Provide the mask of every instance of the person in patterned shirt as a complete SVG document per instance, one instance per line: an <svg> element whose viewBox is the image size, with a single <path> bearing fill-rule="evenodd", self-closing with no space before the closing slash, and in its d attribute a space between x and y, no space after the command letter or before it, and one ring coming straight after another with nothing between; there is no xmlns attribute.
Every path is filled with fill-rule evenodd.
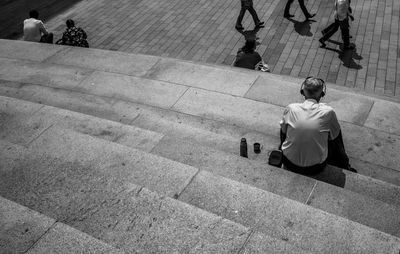
<svg viewBox="0 0 400 254"><path fill-rule="evenodd" d="M87 35L85 31L81 28L80 27L76 27L74 22L71 18L66 21L67 28L63 34L62 39L58 41L59 44L82 47L89 47L89 45L87 41Z"/></svg>

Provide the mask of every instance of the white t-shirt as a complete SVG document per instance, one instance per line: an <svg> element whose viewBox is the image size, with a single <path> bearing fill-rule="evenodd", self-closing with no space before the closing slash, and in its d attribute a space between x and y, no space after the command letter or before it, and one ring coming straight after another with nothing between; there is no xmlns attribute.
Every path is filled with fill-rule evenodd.
<svg viewBox="0 0 400 254"><path fill-rule="evenodd" d="M282 147L283 154L294 164L298 166L305 167L322 163L327 159L328 153L328 139L334 139L340 134L340 127L335 113L331 107L323 103L319 103L315 100L309 99L301 103L294 103L287 106L284 112L283 117L280 123L283 132L286 133L286 139L283 144Z"/></svg>
<svg viewBox="0 0 400 254"><path fill-rule="evenodd" d="M27 41L40 42L41 37L42 33L46 35L47 31L42 21L33 18L29 18L29 19L24 20L24 25L23 29L24 35L24 40Z"/></svg>

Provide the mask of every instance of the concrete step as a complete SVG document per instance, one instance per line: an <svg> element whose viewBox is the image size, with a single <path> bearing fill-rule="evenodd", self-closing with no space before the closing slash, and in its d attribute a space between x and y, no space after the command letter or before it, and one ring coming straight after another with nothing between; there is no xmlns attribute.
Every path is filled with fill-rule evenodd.
<svg viewBox="0 0 400 254"><path fill-rule="evenodd" d="M168 137L158 133L90 116L38 104L23 101L7 97L0 97L3 103L0 107L4 122L1 135L4 139L17 143L22 138L22 144L27 144L43 131L51 126L56 126L107 140L145 151L149 151L167 158L202 169L210 171L272 192L301 202L305 201L316 181L284 170L278 169L262 163L244 159L218 150L214 148L201 146L196 142ZM325 171L314 178L387 203L400 206L400 187L367 177L332 167L330 167ZM292 193L294 182L297 190ZM254 156L267 156L254 154Z"/></svg>
<svg viewBox="0 0 400 254"><path fill-rule="evenodd" d="M247 137L249 145L255 142L260 142L264 147L260 156L249 152L249 158L266 162L268 151L277 147L279 143L278 133L275 135L266 135L262 133L237 126L218 121L206 119L202 117L194 116L169 110L162 109L141 104L123 101L80 93L62 89L55 89L43 86L3 81L0 86L0 94L13 97L45 104L91 115L111 120L133 125L179 138L182 138L211 147L215 147L223 151L235 154L239 154L238 144L241 137ZM362 161L351 157L351 162L354 167L358 169L359 173L373 177L393 184L400 185L400 175L398 171L369 162Z"/></svg>
<svg viewBox="0 0 400 254"><path fill-rule="evenodd" d="M157 184L149 187L155 191L176 197L180 200L244 225L248 229L274 237L297 247L317 253L332 253L334 250L339 253L397 253L400 248L400 239L360 224L283 197L234 181L201 170L189 175L190 180L183 185L175 184L163 174L167 170L171 172L167 175L177 178L175 169L179 167L179 172L192 170L188 167L175 162L170 162L171 168L165 159L152 155L147 155L143 152L74 132L61 130L51 127L30 144L25 154L7 145L3 146L1 155L8 158L0 158L7 163L3 167L0 188L1 195L50 216L123 250L135 242L143 231L166 229L169 234L155 235L154 231L141 237L150 240L152 245L158 247L160 243L176 250L177 246L170 247L171 237L177 233L173 240L179 239L186 244L190 241L191 234L181 228L182 223L192 230L194 225L210 227L210 222L215 230L216 221L207 216L201 220L197 217L193 219L194 214L206 213L202 210L192 211L193 207L189 206L171 208L173 199L160 198L166 202L152 202L154 196L135 184L147 186L147 182L156 182L155 176L158 175ZM213 241L237 250L237 243L243 241L229 236L228 241L215 239L215 235L211 233ZM233 230L227 226L230 233L245 241L247 236L242 230ZM225 239L226 234L214 233ZM182 172L178 178L187 179ZM13 168L12 173L4 169ZM135 200L136 195L140 197L139 201ZM170 219L177 218L178 222ZM151 248L146 244L145 249Z"/></svg>
<svg viewBox="0 0 400 254"><path fill-rule="evenodd" d="M0 166L0 195L38 211L87 234L129 253L236 253L240 250L247 253L311 253L284 241L261 233L254 234L253 230L177 200L160 195L132 182L145 183L140 179L134 178L135 164L127 162L123 167L125 157L117 152L101 153L101 147L113 145L107 141L100 141L86 135L69 132L55 132L52 134L64 142L64 154L57 156L48 144L34 142L27 148L0 140L0 155L3 162ZM44 250L59 251L64 248L71 248L72 254L80 248L87 248L82 253L97 253L103 249L102 245L91 246L94 242L89 240L74 230L65 226L57 226L52 219L48 227L55 225L30 250L34 253L40 253ZM69 147L67 144L78 138L89 146ZM102 169L103 162L113 161ZM85 147L92 152L85 153L82 151ZM113 146L121 148L121 153L124 148L118 144ZM9 213L16 212L14 208L10 208ZM10 243L19 243L10 238ZM88 153L94 154L88 159ZM96 142L97 149L92 148ZM59 142L58 147L63 147Z"/></svg>
<svg viewBox="0 0 400 254"><path fill-rule="evenodd" d="M46 216L21 205L4 198L0 197L0 253L30 253L28 254L38 253L124 253L99 240Z"/></svg>
<svg viewBox="0 0 400 254"><path fill-rule="evenodd" d="M102 72L68 66L62 71L53 71L55 64L3 58L2 62L6 69L0 77L11 81L3 82L2 93L21 98L28 98L33 101L42 102L55 106L63 106L69 109L92 114L109 119L135 124L143 124L138 127L153 126L151 130L164 129L166 125L171 125L173 130L179 126L176 136L183 135L195 137L204 127L208 132L197 139L213 142L226 150L237 153L238 141L226 137L225 133L235 133L238 139L245 134L264 144L265 151L276 147L279 141L276 123L280 118L283 108L282 106L260 102L244 98L165 82L112 73ZM396 133L395 120L389 121L388 113L382 109L386 106L395 112L396 104L391 104L387 106L389 102L376 101L359 96L352 102L350 94L335 92L341 96L348 96L343 100L333 101L337 104L339 118L343 119L342 125L347 149L351 158L352 165L358 169L359 173L400 185L396 154L399 147L397 134L389 134L385 131ZM376 123L378 114L386 117L380 121L387 127L379 129L378 125L359 126L365 123L372 122ZM246 96L253 96L259 89L261 94L264 88L259 84L260 77ZM46 93L37 91L43 87L31 84L41 84L52 88L45 87ZM347 115L345 108L340 107L346 103L352 105ZM153 77L156 69L149 66L149 77ZM11 70L18 65L26 72L19 71L15 73ZM209 132L218 132L224 136L216 136ZM67 82L61 90L60 86L63 82ZM151 114L157 111L156 115L149 116L149 109ZM365 109L371 108L369 116ZM171 118L162 116L167 112ZM225 69L220 69L219 74L224 73ZM204 87L201 82L195 86ZM265 161L266 157L257 156ZM69 94L73 90L78 94ZM186 107L193 101L192 107ZM217 113L216 109L224 109ZM118 115L112 114L119 110ZM202 103L207 104L203 109ZM109 89L112 82L113 89ZM262 83L269 84L268 80ZM82 102L85 97L88 101ZM49 73L53 73L49 79ZM26 84L21 82L31 82Z"/></svg>

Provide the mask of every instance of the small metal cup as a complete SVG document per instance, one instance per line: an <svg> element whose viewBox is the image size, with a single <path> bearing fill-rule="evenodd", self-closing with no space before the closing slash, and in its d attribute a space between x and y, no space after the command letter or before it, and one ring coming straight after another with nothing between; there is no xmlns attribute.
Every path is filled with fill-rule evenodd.
<svg viewBox="0 0 400 254"><path fill-rule="evenodd" d="M254 152L257 154L261 152L261 148L260 143L254 143L253 147L254 145Z"/></svg>

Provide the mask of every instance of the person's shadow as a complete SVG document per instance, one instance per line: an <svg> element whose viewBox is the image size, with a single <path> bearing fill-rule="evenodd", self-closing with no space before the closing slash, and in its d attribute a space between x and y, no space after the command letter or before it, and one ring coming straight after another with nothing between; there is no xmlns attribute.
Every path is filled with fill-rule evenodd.
<svg viewBox="0 0 400 254"><path fill-rule="evenodd" d="M257 41L255 42L259 44L258 41L259 37L257 37L257 34L260 29L262 29L259 27L257 27L252 30L236 30L243 35L246 41L248 40L252 40Z"/></svg>
<svg viewBox="0 0 400 254"><path fill-rule="evenodd" d="M362 66L355 62L355 60L359 60L363 59L362 56L357 53L356 48L351 50L344 50L342 44L339 42L331 40L327 40L330 42L335 44L340 45L340 50L334 48L326 47L325 49L333 51L337 53L339 58L342 62L345 67L358 70L362 69Z"/></svg>
<svg viewBox="0 0 400 254"><path fill-rule="evenodd" d="M291 18L287 19L293 23L294 23L294 28L297 33L302 36L306 36L309 37L313 36L313 33L311 31L311 25L309 25L313 22L317 22L314 20L309 20L307 19L301 22L293 19Z"/></svg>

